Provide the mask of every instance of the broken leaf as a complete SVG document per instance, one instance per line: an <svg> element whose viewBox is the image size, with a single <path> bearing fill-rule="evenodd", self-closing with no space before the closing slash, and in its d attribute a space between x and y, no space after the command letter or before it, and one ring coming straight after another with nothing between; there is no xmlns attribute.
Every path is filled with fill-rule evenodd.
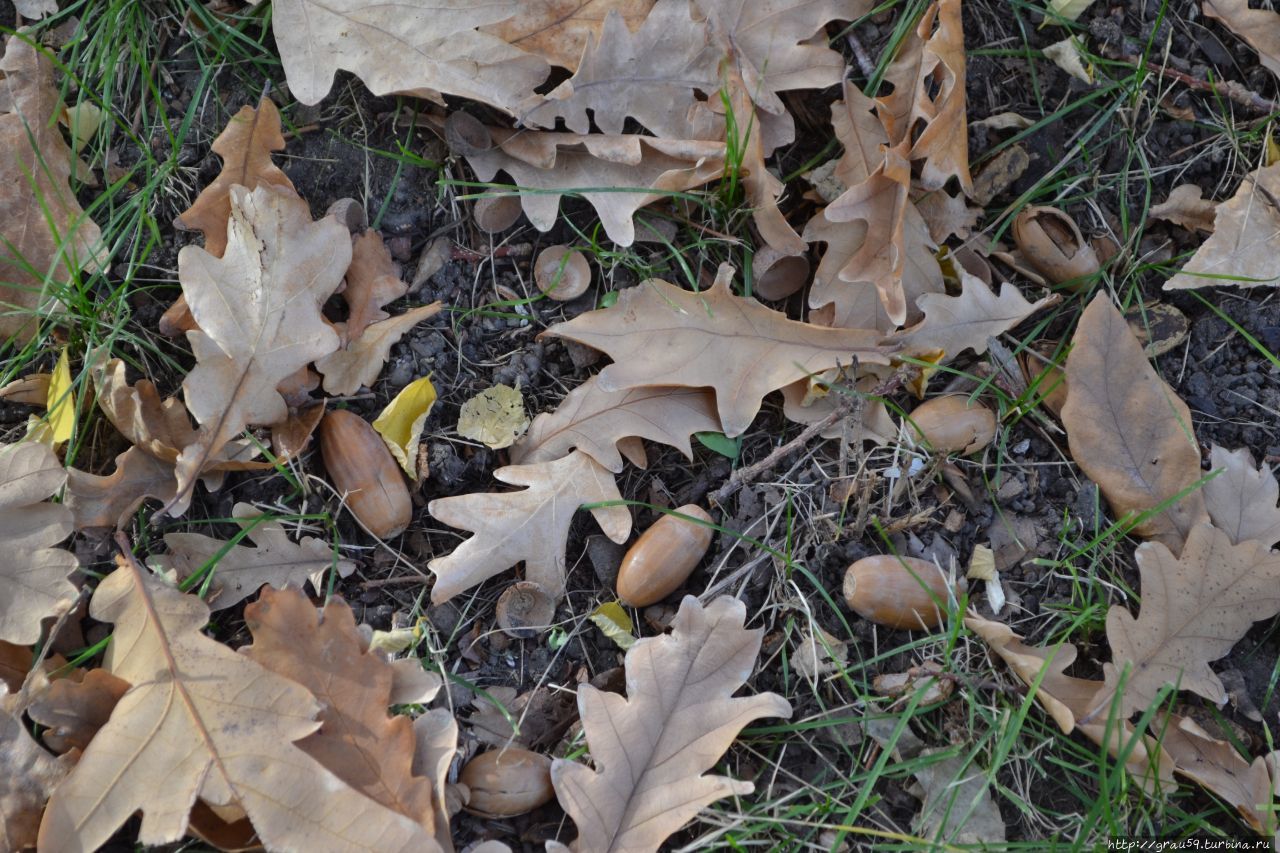
<svg viewBox="0 0 1280 853"><path fill-rule="evenodd" d="M1152 513L1132 528L1136 535L1161 541L1177 553L1191 527L1206 517L1203 497L1198 489L1157 512L1155 508L1177 497L1200 479L1200 456L1187 406L1150 365L1140 343L1106 293L1096 295L1080 319L1066 364L1067 397L1060 416L1067 430L1071 455L1082 470L1096 483L1118 519L1133 513Z"/></svg>
<svg viewBox="0 0 1280 853"><path fill-rule="evenodd" d="M805 629L792 654L791 660L797 672L806 679L812 681L821 676L842 670L847 662L848 652L847 644L816 624L810 629Z"/></svg>
<svg viewBox="0 0 1280 853"><path fill-rule="evenodd" d="M1047 8L1052 15L1067 21L1075 21L1092 4L1094 0L1050 0ZM1048 23L1050 19L1045 21Z"/></svg>
<svg viewBox="0 0 1280 853"><path fill-rule="evenodd" d="M1081 47L1074 37L1069 37L1043 48L1044 55L1071 77L1089 85L1094 84L1094 76L1091 63L1087 68L1083 62Z"/></svg>
<svg viewBox="0 0 1280 853"><path fill-rule="evenodd" d="M1203 10L1205 15L1219 20L1257 52L1262 63L1274 75L1280 78L1280 19L1275 12L1268 9L1250 9L1247 0L1203 0Z"/></svg>
<svg viewBox="0 0 1280 853"><path fill-rule="evenodd" d="M1246 176L1233 197L1217 206L1212 233L1178 274L1164 284L1165 291L1229 285L1241 287L1274 286L1280 279L1275 259L1280 250L1280 212L1272 200L1280 195L1280 163L1253 171Z"/></svg>
<svg viewBox="0 0 1280 853"><path fill-rule="evenodd" d="M500 449L509 447L526 432L530 423L524 408L523 397L518 389L504 384L498 384L482 391L469 399L461 406L457 430L463 437L478 441L493 449Z"/></svg>
<svg viewBox="0 0 1280 853"><path fill-rule="evenodd" d="M84 750L99 730L108 720L116 704L129 688L129 684L100 668L86 671L73 671L78 677L59 678L50 682L48 688L33 697L27 712L33 720L46 729L40 735L45 744L56 753L63 754L74 748Z"/></svg>
<svg viewBox="0 0 1280 853"><path fill-rule="evenodd" d="M17 851L35 847L42 813L48 799L69 770L69 764L55 758L33 739L22 718L23 708L13 706L13 699L6 695L4 687L0 685L0 763L0 850Z"/></svg>
<svg viewBox="0 0 1280 853"><path fill-rule="evenodd" d="M1269 469L1257 467L1249 450L1245 448L1230 452L1214 444L1210 459L1212 470L1222 472L1206 483L1203 490L1206 508L1213 525L1225 533L1233 544L1240 544L1254 539L1269 548L1280 542L1280 510L1276 507L1280 494L1280 485Z"/></svg>
<svg viewBox="0 0 1280 853"><path fill-rule="evenodd" d="M1170 714L1156 730L1162 733L1161 745L1174 761L1175 771L1195 781L1235 808L1254 830L1265 836L1272 835L1276 829L1272 783L1265 758L1258 757L1250 764L1229 742L1213 738L1190 718Z"/></svg>
<svg viewBox="0 0 1280 853"><path fill-rule="evenodd" d="M561 804L576 824L579 835L570 848L576 851L655 850L703 807L723 797L751 793L753 784L705 774L721 757L741 729L756 718L791 716L791 704L774 693L732 698L753 671L763 631L745 629L746 605L726 595L704 607L689 595L682 602L670 635L638 641L626 655L627 697L582 685L578 692L579 709L595 768L558 758L552 766L552 781Z"/></svg>
<svg viewBox="0 0 1280 853"><path fill-rule="evenodd" d="M1210 234L1214 231L1216 214L1218 207L1216 202L1203 198L1201 188L1194 184L1183 184L1173 189L1163 203L1151 207L1149 213L1151 217L1166 220L1189 230Z"/></svg>
<svg viewBox="0 0 1280 853"><path fill-rule="evenodd" d="M916 794L922 801L921 813L912 821L917 833L930 841L983 847L1006 842L1006 827L992 795L989 772L956 753L953 748L924 749L915 756L920 765L912 772L921 787Z"/></svg>
<svg viewBox="0 0 1280 853"><path fill-rule="evenodd" d="M348 308L344 340L348 343L359 339L367 327L389 317L384 307L407 292L408 286L400 279L398 269L380 234L371 230L353 238L352 258L345 276L346 286L341 295Z"/></svg>
<svg viewBox="0 0 1280 853"><path fill-rule="evenodd" d="M344 347L317 360L316 368L324 377L323 387L327 393L340 396L354 394L363 386L371 386L380 374L392 347L411 328L437 314L444 306L438 301L428 305L417 307L402 314L375 322L365 327L357 338L350 339L350 326L340 323L336 326L338 333L347 342Z"/></svg>
<svg viewBox="0 0 1280 853"><path fill-rule="evenodd" d="M427 567L438 576L432 592L432 602L439 603L523 561L525 578L541 585L555 598L563 597L565 586L565 549L569 528L576 510L584 504L622 501L613 477L587 454L576 451L560 459L544 463L504 466L493 473L499 482L529 487L522 491L502 493L476 493L432 500L427 510L439 522L476 533L448 555L431 560ZM631 515L624 505L592 507L591 512L605 534L616 543L625 543L631 528Z"/></svg>
<svg viewBox="0 0 1280 853"><path fill-rule="evenodd" d="M437 391L427 375L413 381L404 387L382 411L372 423L373 429L380 434L391 452L411 479L417 479L417 450L427 417L437 398Z"/></svg>
<svg viewBox="0 0 1280 853"><path fill-rule="evenodd" d="M1016 286L1006 282L1001 285L998 294L976 277L961 270L961 292L955 296L939 293L929 293L919 297L918 304L925 317L920 323L889 337L886 341L899 343L904 354L916 354L942 351L947 362L969 348L976 354L985 353L990 339L1009 331L1036 312L1057 302L1059 297L1050 294L1033 303L1028 302Z"/></svg>
<svg viewBox="0 0 1280 853"><path fill-rule="evenodd" d="M116 456L114 473L104 476L95 475L72 468L67 469L67 488L64 503L73 515L75 530L103 529L127 526L127 520L148 497L166 503L176 498L177 490L173 464L165 462L135 446Z"/></svg>
<svg viewBox="0 0 1280 853"><path fill-rule="evenodd" d="M629 649L638 641L634 635L634 624L623 606L617 600L599 605L588 617L605 635L624 651Z"/></svg>

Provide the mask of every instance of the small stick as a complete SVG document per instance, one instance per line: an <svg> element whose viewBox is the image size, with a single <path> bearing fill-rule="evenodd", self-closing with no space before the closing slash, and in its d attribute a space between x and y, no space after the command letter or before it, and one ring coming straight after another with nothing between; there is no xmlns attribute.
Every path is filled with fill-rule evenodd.
<svg viewBox="0 0 1280 853"><path fill-rule="evenodd" d="M764 458L746 467L735 470L725 484L707 497L709 501L718 506L723 506L726 500L747 484L753 481L772 468L787 455L799 449L813 437L834 424L852 408L851 404L841 401L836 409L820 420L808 426L796 437L775 449Z"/></svg>
<svg viewBox="0 0 1280 853"><path fill-rule="evenodd" d="M1147 63L1148 68L1164 77L1175 81L1195 90L1221 95L1257 113L1265 115L1280 111L1280 104L1245 88L1241 83L1234 81L1223 81L1216 83L1201 80L1179 70ZM1116 49L1103 46L1103 54L1110 58L1136 67L1143 64L1139 57L1133 56Z"/></svg>

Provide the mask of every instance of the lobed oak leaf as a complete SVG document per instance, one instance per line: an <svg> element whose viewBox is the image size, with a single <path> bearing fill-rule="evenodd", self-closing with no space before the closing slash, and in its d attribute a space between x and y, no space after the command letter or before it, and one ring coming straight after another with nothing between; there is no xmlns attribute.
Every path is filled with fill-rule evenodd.
<svg viewBox="0 0 1280 853"><path fill-rule="evenodd" d="M1261 835L1270 836L1276 832L1273 786L1266 760L1259 756L1250 764L1229 742L1214 738L1190 718L1171 714L1164 718L1160 727L1162 748L1173 758L1175 772L1191 779L1237 809L1248 824Z"/></svg>
<svg viewBox="0 0 1280 853"><path fill-rule="evenodd" d="M415 744L413 723L407 716L391 716L387 708L392 704L393 668L362 639L349 606L339 598L331 598L320 611L300 591L265 588L257 601L245 607L245 620L254 642L240 650L263 668L305 686L322 705L319 730L296 742L296 746L360 793L420 824L429 832L436 833L432 778L412 772Z"/></svg>
<svg viewBox="0 0 1280 853"><path fill-rule="evenodd" d="M1017 326L1033 314L1059 301L1058 295L1050 294L1033 303L1028 302L1016 286L1007 282L1002 284L998 294L977 277L961 270L961 292L955 296L939 293L927 293L916 301L925 318L919 324L890 336L888 340L899 345L904 353L913 354L942 351L947 362L968 349L979 355L986 352L989 340Z"/></svg>
<svg viewBox="0 0 1280 853"><path fill-rule="evenodd" d="M341 295L348 308L344 340L348 342L359 339L367 327L390 316L383 308L406 293L409 287L400 278L398 269L380 234L370 230L352 239L352 258L345 275L346 286Z"/></svg>
<svg viewBox="0 0 1280 853"><path fill-rule="evenodd" d="M1110 698L1119 692L1118 704L1124 718L1151 705L1161 687L1170 684L1196 693L1221 706L1228 700L1226 689L1208 664L1226 654L1256 621L1270 618L1280 612L1280 556L1254 540L1234 545L1229 535L1205 522L1193 527L1178 558L1161 541L1142 543L1134 553L1140 572L1143 603L1136 619L1121 605L1109 609L1106 624L1113 661L1104 665L1106 689L1097 696L1089 715L1104 714Z"/></svg>
<svg viewBox="0 0 1280 853"><path fill-rule="evenodd" d="M515 14L502 21L481 27L482 32L492 35L521 50L541 57L551 64L575 71L589 40L599 36L608 15L617 14L632 31L640 27L655 4L655 0L525 0Z"/></svg>
<svg viewBox="0 0 1280 853"><path fill-rule="evenodd" d="M235 544L197 533L180 532L164 534L169 553L152 557L148 566L160 573L174 572L178 581L183 580L212 564L212 577L205 598L214 612L234 606L267 585L277 588L300 587L309 580L316 592L323 592L326 573L332 570L345 578L356 568L353 562L337 558L332 544L317 538L304 536L296 543L290 540L284 526L248 503L237 503L231 511L253 547Z"/></svg>
<svg viewBox="0 0 1280 853"><path fill-rule="evenodd" d="M1165 201L1150 208L1149 215L1153 218L1158 218L1171 222L1189 230L1211 234L1214 230L1218 203L1202 197L1202 189L1194 184L1182 184L1172 190Z"/></svg>
<svg viewBox="0 0 1280 853"><path fill-rule="evenodd" d="M693 596L684 597L670 635L640 640L626 653L626 697L582 684L578 691L578 704L595 771L580 763L557 758L552 767L552 780L560 803L577 824L579 836L569 849L577 851L653 851L704 807L722 797L750 794L753 784L704 773L717 763L742 728L760 717L791 717L791 704L775 693L733 698L752 673L764 631L745 629L746 605L728 596L717 598L704 608Z"/></svg>
<svg viewBox="0 0 1280 853"><path fill-rule="evenodd" d="M145 571L130 557L123 557L120 567L99 584L89 607L92 617L115 625L104 663L105 670L133 685L50 800L40 830L39 847L49 850L93 850L104 844L133 813L142 811L138 842L150 846L176 841L187 831L189 813L198 798L219 813L245 813L267 848L348 851L438 850L438 846L421 826L355 791L295 744L318 729L319 704L304 686L277 675L200 633L209 618L209 608L195 596L182 594Z"/></svg>
<svg viewBox="0 0 1280 853"><path fill-rule="evenodd" d="M639 467L646 467L647 461L641 444L636 455L626 439L641 438L666 444L677 449L688 459L692 459L691 436L697 432L718 432L721 428L716 412L714 395L705 389L656 386L605 392L593 376L569 393L553 412L537 415L526 435L512 447L511 458L514 463L523 464L551 461L565 455L575 448L589 455L610 472L621 473L623 466L622 454Z"/></svg>
<svg viewBox="0 0 1280 853"><path fill-rule="evenodd" d="M1234 545L1254 540L1269 548L1280 542L1280 484L1269 470L1257 467L1248 449L1243 448L1230 452L1214 444L1210 457L1211 469L1222 472L1204 484L1203 492L1206 508L1213 525L1227 534Z"/></svg>
<svg viewBox="0 0 1280 853"><path fill-rule="evenodd" d="M0 65L0 155L0 208L3 212L0 239L0 344L12 338L19 347L37 334L37 314L57 306L54 288L77 277L81 271L96 271L101 265L101 231L80 206L71 187L72 153L55 121L64 109L49 58L29 42L30 34L21 31L9 36Z"/></svg>
<svg viewBox="0 0 1280 853"><path fill-rule="evenodd" d="M351 245L347 230L333 218L312 222L306 203L290 193L266 186L251 191L234 186L228 248L220 259L197 247L185 247L179 254L179 277L199 329L187 333L198 363L184 381L184 401L200 425L197 439L183 448L176 465L178 496L165 510L176 516L186 510L195 478L248 425L284 422L289 408L276 387L310 363L338 349L338 336L321 317L320 307L337 288L350 260Z"/></svg>
<svg viewBox="0 0 1280 853"><path fill-rule="evenodd" d="M130 687L128 683L101 669L73 670L73 677L52 679L47 688L33 697L27 711L32 720L44 727L41 738L48 747L58 754L66 753L72 749L85 749L109 718L115 706Z"/></svg>
<svg viewBox="0 0 1280 853"><path fill-rule="evenodd" d="M603 392L658 385L715 389L718 414L726 436L735 437L745 432L769 392L857 358L863 363L888 364L887 351L874 345L879 335L871 330L826 328L795 321L749 297L735 296L730 288L733 268L722 264L712 288L697 294L660 280L651 280L623 291L614 307L588 312L543 332L602 350L615 360L596 377Z"/></svg>
<svg viewBox="0 0 1280 853"><path fill-rule="evenodd" d="M1276 12L1265 9L1250 9L1247 0L1203 0L1203 10L1206 15L1221 21L1225 26L1257 52L1262 63L1274 75L1280 78L1280 17Z"/></svg>
<svg viewBox="0 0 1280 853"><path fill-rule="evenodd" d="M437 840L443 850L449 851L453 849L449 829L449 820L452 814L447 802L448 776L453 759L458 750L459 728L449 708L435 708L426 711L414 720L413 731L415 742L411 771L414 775L429 778L433 786L432 800Z"/></svg>
<svg viewBox="0 0 1280 853"><path fill-rule="evenodd" d="M72 514L74 529L78 531L106 529L126 526L129 519L148 497L167 503L177 498L177 485L173 463L164 461L135 446L116 456L113 474L103 476L91 474L74 468L67 468L67 487L64 502Z"/></svg>
<svg viewBox="0 0 1280 853"><path fill-rule="evenodd" d="M611 474L587 454L576 451L556 460L533 464L504 466L493 473L499 482L529 487L523 491L503 493L478 493L435 499L428 506L428 512L442 523L476 533L447 556L432 559L427 567L437 575L431 598L437 605L523 561L525 578L539 584L557 600L565 593L565 547L572 518L581 505L623 500ZM631 528L631 517L625 505L593 507L591 513L607 536L616 543L625 543Z"/></svg>
<svg viewBox="0 0 1280 853"><path fill-rule="evenodd" d="M71 605L78 593L67 577L79 565L73 553L53 546L72 533L72 513L67 507L46 500L63 486L67 474L50 448L36 441L10 445L0 445L0 542L5 543L0 555L0 640L21 645L34 645L41 637L41 620Z"/></svg>
<svg viewBox="0 0 1280 853"><path fill-rule="evenodd" d="M1280 162L1247 174L1232 198L1218 204L1211 234L1179 272L1164 284L1165 291L1228 285L1242 287L1274 286L1280 282L1280 270L1274 261L1280 248L1280 212L1274 201L1280 194Z"/></svg>
<svg viewBox="0 0 1280 853"><path fill-rule="evenodd" d="M356 393L361 386L371 386L381 373L393 345L410 329L440 312L444 305L437 301L373 323L364 327L357 337L353 338L350 323L339 323L336 327L339 335L348 341L344 347L317 360L316 369L324 376L323 385L325 392L334 395L348 395Z"/></svg>
<svg viewBox="0 0 1280 853"><path fill-rule="evenodd" d="M1193 433L1189 408L1154 370L1124 317L1102 292L1093 299L1080 319L1066 364L1067 396L1060 415L1067 432L1071 454L1077 464L1098 486L1117 518L1132 513L1153 513L1132 528L1135 535L1158 540L1176 552L1193 526L1206 517L1204 498L1198 489L1156 513L1155 508L1173 499L1200 479L1200 453Z"/></svg>
<svg viewBox="0 0 1280 853"><path fill-rule="evenodd" d="M22 719L23 708L18 707L0 684L0 851L21 851L35 846L42 813L48 799L69 770L69 763L54 757L36 742Z"/></svg>

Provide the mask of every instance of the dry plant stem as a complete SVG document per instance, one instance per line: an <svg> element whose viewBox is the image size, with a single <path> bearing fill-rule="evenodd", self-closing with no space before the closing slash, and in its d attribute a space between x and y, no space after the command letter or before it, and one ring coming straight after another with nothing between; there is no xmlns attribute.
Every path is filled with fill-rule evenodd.
<svg viewBox="0 0 1280 853"><path fill-rule="evenodd" d="M1269 115L1280 111L1280 104L1246 88L1236 81L1222 81L1217 83L1201 80L1186 73L1172 68L1144 63L1140 58L1116 49L1103 46L1101 53L1108 58L1139 67L1145 64L1147 68L1163 77L1174 81L1196 90L1223 96L1261 115Z"/></svg>

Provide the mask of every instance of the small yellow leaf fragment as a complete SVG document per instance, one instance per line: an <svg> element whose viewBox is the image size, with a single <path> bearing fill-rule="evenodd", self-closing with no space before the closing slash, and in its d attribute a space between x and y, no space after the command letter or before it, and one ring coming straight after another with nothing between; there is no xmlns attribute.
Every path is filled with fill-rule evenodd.
<svg viewBox="0 0 1280 853"><path fill-rule="evenodd" d="M83 102L64 109L63 120L69 131L73 143L74 151L78 154L97 132L103 120L103 113L101 109L91 102Z"/></svg>
<svg viewBox="0 0 1280 853"><path fill-rule="evenodd" d="M519 390L510 386L499 384L480 392L462 405L458 425L458 433L464 437L479 441L493 449L502 449L510 446L528 429L530 422L525 412L522 395Z"/></svg>
<svg viewBox="0 0 1280 853"><path fill-rule="evenodd" d="M75 424L75 400L69 364L68 352L64 348L49 379L45 401L47 414L42 418L32 415L28 423L27 440L36 441L55 448L71 439Z"/></svg>
<svg viewBox="0 0 1280 853"><path fill-rule="evenodd" d="M1072 36L1043 48L1044 55L1071 76L1091 86L1094 82L1092 63L1086 66L1082 60L1082 52L1079 44Z"/></svg>
<svg viewBox="0 0 1280 853"><path fill-rule="evenodd" d="M416 479L417 449L426 419L437 397L436 391L428 376L412 381L390 402L371 425L383 438L392 454L411 479Z"/></svg>
<svg viewBox="0 0 1280 853"><path fill-rule="evenodd" d="M633 623L620 602L612 601L599 606L590 614L589 619L610 639L623 650L627 650L636 642Z"/></svg>
<svg viewBox="0 0 1280 853"><path fill-rule="evenodd" d="M1048 7L1051 16L1068 21L1076 21L1091 4L1094 0L1050 0ZM1050 18L1044 23L1061 23L1061 21Z"/></svg>
<svg viewBox="0 0 1280 853"><path fill-rule="evenodd" d="M385 652L394 654L402 652L414 646L421 638L420 627L412 627L395 628L389 631L379 630L373 630L369 645L369 651Z"/></svg>
<svg viewBox="0 0 1280 853"><path fill-rule="evenodd" d="M1270 127L1268 127L1265 140L1263 167L1269 167L1280 161L1280 145L1275 140Z"/></svg>
<svg viewBox="0 0 1280 853"><path fill-rule="evenodd" d="M977 580L992 581L995 576L995 558L993 550L988 546L979 544L975 546L966 576L969 580Z"/></svg>

